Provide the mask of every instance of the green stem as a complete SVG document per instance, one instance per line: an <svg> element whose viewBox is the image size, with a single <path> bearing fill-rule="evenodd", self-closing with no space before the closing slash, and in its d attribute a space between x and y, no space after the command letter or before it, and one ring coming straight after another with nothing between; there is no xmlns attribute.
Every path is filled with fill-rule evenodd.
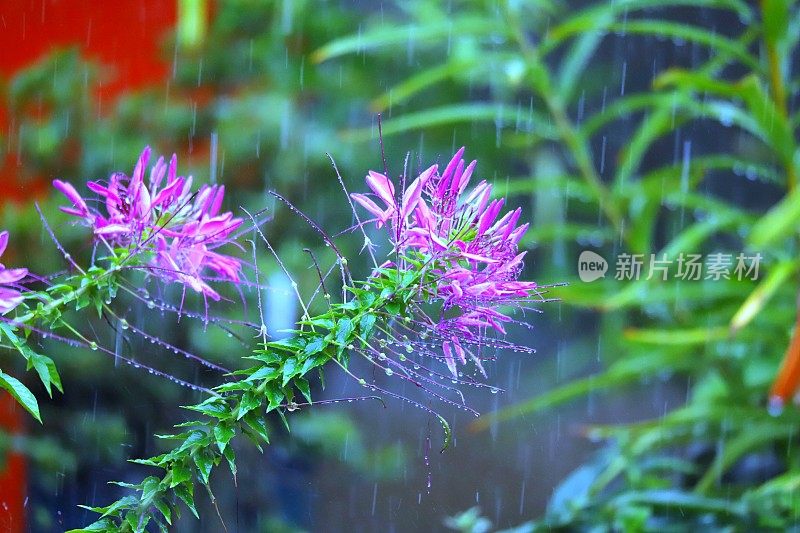
<svg viewBox="0 0 800 533"><path fill-rule="evenodd" d="M504 3L507 24L514 38L528 62L533 74L534 80L533 87L546 106L555 123L557 129L562 139L569 150L582 178L597 196L601 210L614 227L620 231L623 239L627 239L623 217L595 167L589 146L586 140L571 121L560 98L553 93L548 69L540 57L537 49L529 42L520 24L519 17L513 16L508 7L508 2Z"/></svg>
<svg viewBox="0 0 800 533"><path fill-rule="evenodd" d="M778 111L784 119L788 117L787 98L787 92L780 64L780 55L777 48L775 40L764 33L764 42L766 51L772 98ZM789 163L786 168L788 191L793 191L797 183L797 174L793 164ZM761 0L760 7L763 20L767 5L767 0Z"/></svg>

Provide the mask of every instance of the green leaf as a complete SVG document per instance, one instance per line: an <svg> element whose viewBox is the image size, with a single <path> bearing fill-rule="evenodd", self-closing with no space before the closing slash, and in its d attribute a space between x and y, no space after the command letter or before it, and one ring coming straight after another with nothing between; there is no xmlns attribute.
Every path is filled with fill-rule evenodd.
<svg viewBox="0 0 800 533"><path fill-rule="evenodd" d="M261 380L270 380L276 376L280 372L276 368L269 366L263 366L254 372L245 379L245 381L249 382Z"/></svg>
<svg viewBox="0 0 800 533"><path fill-rule="evenodd" d="M576 87L581 76L585 71L587 65L592 58L598 46L605 36L605 31L591 30L582 33L574 42L562 62L557 81L559 98L566 103L572 101ZM613 22L615 15L612 10L603 10L592 22L599 27L605 27Z"/></svg>
<svg viewBox="0 0 800 533"><path fill-rule="evenodd" d="M110 520L106 519L101 519L85 527L80 529L75 529L69 530L65 533L90 533L103 532L105 533L114 531L117 529L114 525Z"/></svg>
<svg viewBox="0 0 800 533"><path fill-rule="evenodd" d="M613 31L637 34L660 36L678 40L683 40L705 45L716 53L727 53L739 60L757 73L761 68L758 60L749 53L746 48L739 43L715 32L691 25L672 22L665 20L627 20L623 22L612 24L609 29Z"/></svg>
<svg viewBox="0 0 800 533"><path fill-rule="evenodd" d="M160 479L154 476L149 476L142 481L141 486L141 492L140 501L144 502L148 502L152 500L160 491Z"/></svg>
<svg viewBox="0 0 800 533"><path fill-rule="evenodd" d="M24 339L20 339L9 324L4 323L0 323L0 333L4 334L15 348L27 361L27 369L34 368L39 376L49 396L52 397L51 384L55 385L58 390L63 393L63 389L60 378L55 365L52 359L46 356L38 354L27 345Z"/></svg>
<svg viewBox="0 0 800 533"><path fill-rule="evenodd" d="M36 371L47 391L49 396L52 397L51 382L62 394L63 392L62 383L55 364L51 358L37 353L32 353L30 363Z"/></svg>
<svg viewBox="0 0 800 533"><path fill-rule="evenodd" d="M194 486L191 481L187 481L176 486L175 487L175 493L186 505L191 511L198 520L199 516L195 507L194 500Z"/></svg>
<svg viewBox="0 0 800 533"><path fill-rule="evenodd" d="M261 404L260 399L251 391L246 391L242 396L238 407L237 420L243 418L246 414L254 409L258 408Z"/></svg>
<svg viewBox="0 0 800 533"><path fill-rule="evenodd" d="M171 509L168 503L161 499L158 498L154 500L154 504L159 511L161 512L168 524L172 525L171 516L172 516Z"/></svg>
<svg viewBox="0 0 800 533"><path fill-rule="evenodd" d="M297 337L290 337L290 338L269 342L265 345L270 348L273 348L288 352L294 353L298 350L302 349L304 345L302 345Z"/></svg>
<svg viewBox="0 0 800 533"><path fill-rule="evenodd" d="M621 192L628 184L629 178L639 167L643 158L655 141L673 130L674 116L674 104L667 106L661 107L654 110L642 120L635 134L628 140L620 156L621 162L614 179L616 191Z"/></svg>
<svg viewBox="0 0 800 533"><path fill-rule="evenodd" d="M214 388L215 392L226 392L247 390L252 387L250 384L243 380L239 381L236 381L225 383Z"/></svg>
<svg viewBox="0 0 800 533"><path fill-rule="evenodd" d="M748 324L762 310L778 289L782 287L787 280L795 273L800 265L800 261L784 261L771 268L768 276L752 291L741 305L730 322L729 326L731 333L735 333Z"/></svg>
<svg viewBox="0 0 800 533"><path fill-rule="evenodd" d="M235 435L235 430L227 424L220 423L215 425L213 431L217 445L220 451L220 452L224 452L229 442Z"/></svg>
<svg viewBox="0 0 800 533"><path fill-rule="evenodd" d="M214 465L214 456L212 452L206 450L200 449L192 456L199 473L201 482L205 485L208 485L210 475Z"/></svg>
<svg viewBox="0 0 800 533"><path fill-rule="evenodd" d="M170 471L172 475L170 482L170 488L174 488L183 483L192 479L190 468L183 462L179 461L172 464Z"/></svg>
<svg viewBox="0 0 800 533"><path fill-rule="evenodd" d="M201 413L207 416L219 419L226 419L233 415L229 410L227 405L218 397L212 397L199 404L190 406L184 406L184 408L190 410Z"/></svg>
<svg viewBox="0 0 800 533"><path fill-rule="evenodd" d="M642 10L662 7L673 9L679 6L702 7L708 7L732 10L736 12L743 21L750 21L752 17L751 9L746 2L738 0L629 0L617 2L604 2L593 4L588 8L582 10L549 30L540 48L542 54L546 54L560 46L566 39L594 31L607 31L609 14L614 16L627 15ZM627 22L633 22L632 17Z"/></svg>
<svg viewBox="0 0 800 533"><path fill-rule="evenodd" d="M359 322L359 328L363 337L368 339L373 329L376 322L376 315L369 313L362 316Z"/></svg>
<svg viewBox="0 0 800 533"><path fill-rule="evenodd" d="M207 446L211 441L211 439L205 431L198 429L190 431L185 438L183 443L177 448L176 453L178 453L195 448Z"/></svg>
<svg viewBox="0 0 800 533"><path fill-rule="evenodd" d="M765 424L759 424L755 426L748 426L747 430L728 440L721 452L717 454L714 461L703 476L698 482L694 490L700 494L707 494L728 468L732 466L747 453L754 450L785 439L791 439L796 433L796 427L784 424L776 424L771 419Z"/></svg>
<svg viewBox="0 0 800 533"><path fill-rule="evenodd" d="M558 136L554 128L548 119L537 112L529 111L521 115L517 107L486 103L468 103L466 104L455 104L426 109L425 111L410 113L385 121L382 129L384 138L393 135L410 131L424 130L440 126L451 126L458 123L465 123L472 124L483 121L492 123L499 127L506 126L513 129L528 131L532 135L547 139L556 140ZM342 136L353 142L371 140L375 135L373 127L346 131Z"/></svg>
<svg viewBox="0 0 800 533"><path fill-rule="evenodd" d="M303 365L299 374L304 375L314 368L322 365L329 360L324 354L318 354L320 355L310 357L304 361Z"/></svg>
<svg viewBox="0 0 800 533"><path fill-rule="evenodd" d="M789 193L776 205L771 209L759 220L754 225L747 240L750 247L754 249L763 249L778 240L786 238L797 233L797 229L800 224L800 188L796 188Z"/></svg>
<svg viewBox="0 0 800 533"><path fill-rule="evenodd" d="M338 319L335 330L335 339L339 346L339 351L342 351L350 341L350 337L353 332L354 328L352 320L348 318L343 318L339 320Z"/></svg>
<svg viewBox="0 0 800 533"><path fill-rule="evenodd" d="M404 102L419 92L440 82L466 71L474 66L473 61L453 61L434 67L425 69L395 86L390 88L387 92L372 101L370 106L373 111L378 112L383 111L390 107Z"/></svg>
<svg viewBox="0 0 800 533"><path fill-rule="evenodd" d="M454 19L430 21L425 26L416 23L405 26L380 26L362 33L337 39L327 44L313 53L311 57L314 62L322 62L343 55L391 46L404 45L412 40L419 46L427 42L447 39L452 35L468 34L476 36L498 32L502 29L489 18L481 17L466 17L462 16Z"/></svg>
<svg viewBox="0 0 800 533"><path fill-rule="evenodd" d="M358 296L358 300L361 305L361 307L368 308L374 304L377 298L376 294L371 291L362 291Z"/></svg>
<svg viewBox="0 0 800 533"><path fill-rule="evenodd" d="M254 412L252 412L243 418L248 427L252 430L269 445L269 429L263 417Z"/></svg>
<svg viewBox="0 0 800 533"><path fill-rule="evenodd" d="M314 336L308 343L303 350L303 355L308 356L313 355L322 351L327 347L327 343L323 337L319 336Z"/></svg>
<svg viewBox="0 0 800 533"><path fill-rule="evenodd" d="M444 440L442 449L440 451L441 454L449 447L452 441L452 431L450 426L446 419L437 413L436 414L442 426L444 433Z"/></svg>
<svg viewBox="0 0 800 533"><path fill-rule="evenodd" d="M624 331L624 338L628 341L645 344L686 346L699 344L704 345L714 341L727 339L730 333L728 327L699 327L701 328L683 329L647 329L629 328Z"/></svg>
<svg viewBox="0 0 800 533"><path fill-rule="evenodd" d="M126 496L106 507L101 517L102 518L109 516L120 516L122 515L120 511L128 509L133 509L138 503L138 499L132 496Z"/></svg>
<svg viewBox="0 0 800 533"><path fill-rule="evenodd" d="M312 403L309 383L307 379L303 377L299 377L294 380L294 384L297 388L302 393L306 400L310 403Z"/></svg>
<svg viewBox="0 0 800 533"><path fill-rule="evenodd" d="M8 391L22 407L26 409L36 420L42 423L40 415L38 403L32 392L23 384L15 378L5 373L0 370L0 387Z"/></svg>
<svg viewBox="0 0 800 533"><path fill-rule="evenodd" d="M279 407L281 404L285 396L283 392L277 383L270 383L265 389L265 394L268 400L267 413Z"/></svg>
<svg viewBox="0 0 800 533"><path fill-rule="evenodd" d="M590 138L608 124L630 115L641 112L652 107L656 108L674 105L675 97L673 94L648 93L642 94L633 94L614 100L602 110L594 114L581 125L580 130L586 138Z"/></svg>
<svg viewBox="0 0 800 533"><path fill-rule="evenodd" d="M764 38L772 45L778 47L787 36L789 25L791 18L789 9L791 2L784 0L762 0L761 4L762 8L763 28Z"/></svg>
<svg viewBox="0 0 800 533"><path fill-rule="evenodd" d="M651 506L672 508L681 513L694 511L703 513L709 512L727 515L737 515L741 517L747 516L747 510L742 503L737 503L729 498L710 498L677 490L653 490L649 491L626 492L614 499L611 503L615 508L624 509L637 504L646 504Z"/></svg>
<svg viewBox="0 0 800 533"><path fill-rule="evenodd" d="M297 364L297 359L294 357L288 357L284 362L282 372L283 377L282 380L282 385L286 386L291 379L298 374L299 370Z"/></svg>
<svg viewBox="0 0 800 533"><path fill-rule="evenodd" d="M237 468L235 462L235 454L233 450L232 446L227 446L223 452L223 454L227 461L232 474L235 479L237 472Z"/></svg>

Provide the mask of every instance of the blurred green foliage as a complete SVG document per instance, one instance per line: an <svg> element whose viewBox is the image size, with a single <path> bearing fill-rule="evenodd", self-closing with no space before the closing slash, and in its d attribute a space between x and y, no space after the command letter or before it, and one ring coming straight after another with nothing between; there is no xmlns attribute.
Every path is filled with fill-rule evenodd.
<svg viewBox="0 0 800 533"><path fill-rule="evenodd" d="M554 495L541 526L552 528L634 531L692 527L787 528L798 520L796 440L800 417L793 407L774 417L765 409L769 387L788 344L796 314L799 199L795 187L800 158L796 136L800 115L794 107L798 91L796 59L800 11L796 3L766 1L757 6L735 1L680 2L655 0L600 2L577 8L557 1L442 2L407 2L389 22L382 14L355 34L335 40L314 53L318 62L353 54L380 57L412 42L420 69L374 96L374 108L393 106L384 131L389 134L485 121L495 130L497 150L517 162L519 170L508 178L507 194L539 194L529 244L555 252L550 268L569 269L587 246L612 259L623 254L644 254L644 273L650 254L673 261L666 279L619 280L610 275L589 285L578 280L557 292L567 306L598 311L600 371L484 418L475 427L534 413L581 396L667 380L686 383L687 404L641 423L587 427L584 433L607 444L598 458L577 470ZM675 280L675 262L680 253L762 254L759 280L719 279ZM656 38L692 50L684 62L633 52L599 57L609 40L636 47ZM651 77L632 71L652 62Z"/></svg>

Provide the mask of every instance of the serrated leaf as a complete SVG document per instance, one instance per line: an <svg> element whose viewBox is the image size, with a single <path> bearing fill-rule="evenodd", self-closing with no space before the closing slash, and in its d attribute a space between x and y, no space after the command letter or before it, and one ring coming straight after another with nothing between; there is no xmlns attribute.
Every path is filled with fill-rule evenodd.
<svg viewBox="0 0 800 533"><path fill-rule="evenodd" d="M340 347L340 349L345 346L349 341L354 328L353 324L351 319L347 318L343 318L338 321L337 322L335 330L335 338Z"/></svg>
<svg viewBox="0 0 800 533"><path fill-rule="evenodd" d="M55 364L53 360L46 356L35 353L32 354L31 363L39 376L49 395L52 397L51 384L55 386L62 394L63 391L62 383Z"/></svg>
<svg viewBox="0 0 800 533"><path fill-rule="evenodd" d="M115 527L113 523L106 519L101 519L89 525L79 529L74 529L66 531L66 533L88 533L107 532L114 531Z"/></svg>
<svg viewBox="0 0 800 533"><path fill-rule="evenodd" d="M224 402L220 402L220 398L216 397L212 397L199 404L190 406L185 406L183 408L204 414L207 416L219 419L224 419L230 417L232 413L228 410L227 406Z"/></svg>
<svg viewBox="0 0 800 533"><path fill-rule="evenodd" d="M235 454L232 447L228 445L223 452L223 455L226 459L232 474L236 479L237 472L237 468L235 462Z"/></svg>
<svg viewBox="0 0 800 533"><path fill-rule="evenodd" d="M225 424L217 424L214 428L213 432L218 447L220 451L224 453L225 449L230 441L235 435L235 430L231 427Z"/></svg>
<svg viewBox="0 0 800 533"><path fill-rule="evenodd" d="M278 369L268 366L263 366L254 372L248 377L244 380L248 382L262 380L269 380L275 377L278 373Z"/></svg>
<svg viewBox="0 0 800 533"><path fill-rule="evenodd" d="M294 380L294 384L297 388L302 393L306 400L310 403L312 402L311 398L310 387L309 383L307 379L303 377L298 377Z"/></svg>
<svg viewBox="0 0 800 533"><path fill-rule="evenodd" d="M148 501L152 499L159 491L160 487L160 479L153 476L149 476L144 480L140 484L142 493L140 497L141 501Z"/></svg>
<svg viewBox="0 0 800 533"><path fill-rule="evenodd" d="M174 488L192 479L190 468L182 462L175 462L170 469L172 475L169 484L170 488Z"/></svg>
<svg viewBox="0 0 800 533"><path fill-rule="evenodd" d="M375 320L377 319L375 315L371 313L367 313L366 315L362 316L358 324L359 329L361 330L361 335L368 339L372 331L375 326Z"/></svg>
<svg viewBox="0 0 800 533"><path fill-rule="evenodd" d="M308 343L303 350L303 355L309 356L316 354L320 352L326 348L327 344L324 338L320 336L315 336Z"/></svg>
<svg viewBox="0 0 800 533"><path fill-rule="evenodd" d="M277 383L270 383L265 389L265 394L268 400L267 413L279 407L285 397L284 392L279 388Z"/></svg>
<svg viewBox="0 0 800 533"><path fill-rule="evenodd" d="M244 418L245 424L251 429L269 445L269 431L264 418L252 412Z"/></svg>
<svg viewBox="0 0 800 533"><path fill-rule="evenodd" d="M175 493L186 505L194 515L199 520L199 516L194 503L194 496L193 491L194 487L193 482L189 481L180 484L174 487Z"/></svg>
<svg viewBox="0 0 800 533"><path fill-rule="evenodd" d="M213 455L202 449L194 453L192 457L199 473L201 482L205 485L208 485L210 475L214 465Z"/></svg>
<svg viewBox="0 0 800 533"><path fill-rule="evenodd" d="M138 499L132 496L125 496L106 507L101 517L102 518L113 515L116 516L121 516L120 511L128 509L134 508L138 502Z"/></svg>
<svg viewBox="0 0 800 533"><path fill-rule="evenodd" d="M237 416L237 420L243 418L246 414L254 409L258 408L262 404L259 398L254 395L251 391L247 391L242 397L239 404L238 409Z"/></svg>
<svg viewBox="0 0 800 533"><path fill-rule="evenodd" d="M297 363L297 359L294 357L288 357L284 362L282 373L282 385L286 386L291 379L298 373Z"/></svg>
<svg viewBox="0 0 800 533"><path fill-rule="evenodd" d="M169 504L163 500L159 498L154 501L154 504L161 513L168 524L172 524L171 520L172 516L171 510Z"/></svg>

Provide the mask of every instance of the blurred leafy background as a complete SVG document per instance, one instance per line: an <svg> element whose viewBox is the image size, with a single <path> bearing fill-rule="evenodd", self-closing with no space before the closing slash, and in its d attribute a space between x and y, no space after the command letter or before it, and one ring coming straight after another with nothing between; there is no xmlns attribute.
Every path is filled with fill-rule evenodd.
<svg viewBox="0 0 800 533"><path fill-rule="evenodd" d="M353 219L326 154L332 154L350 190L361 188L366 169L382 169L376 118L381 113L388 168L397 175L410 151L411 169L447 157L462 144L486 177L531 219L527 274L543 283L570 282L533 322L535 330L516 339L539 349L534 359L507 353L492 365L490 379L508 392L495 396L467 390L468 401L486 415L476 422L454 412L455 447L426 465L422 458L431 429L426 415L394 404L323 407L298 415L294 431L260 455L243 445L238 452L247 462L236 491L217 489L222 510L241 531L453 529L484 532L498 528L587 530L784 529L797 526L800 467L794 454L800 417L793 405L770 414L766 399L797 320L798 223L800 219L797 50L800 10L794 1L628 0L594 2L531 0L427 0L370 2L234 0L211 2L181 0L173 29L157 38L167 73L163 82L127 91L101 107L95 90L114 75L113 65L100 65L74 48L56 49L0 83L9 119L2 143L13 159L19 198L38 197L68 248L91 253L84 230L68 225L38 183L57 177L78 182L129 169L144 144L178 155L183 173L226 183L232 206L271 210L268 233L287 263L310 289L315 277L301 248L321 244L313 231L264 193L278 189L332 234L348 227ZM31 460L28 517L33 531L55 531L87 521L77 504L109 499L106 480L136 478L139 470L122 462L153 449L151 434L179 420L191 394L92 354L49 343L44 347L61 367L66 393L43 404L44 426L29 425L24 439L0 439L0 445L22 449ZM624 253L676 259L679 253L762 254L758 280L676 280L674 263L668 279L615 280L614 259ZM63 268L28 201L5 203L0 222L19 241L16 258L41 273ZM236 364L230 340L191 323L172 329L130 301L129 308L148 328L229 364ZM589 248L612 263L606 278L587 284L577 279L577 257ZM270 313L276 319L294 312L277 273L267 275L276 288ZM186 519L176 529L216 531L220 524ZM155 352L160 366L186 373L184 363ZM331 379L328 396L346 395L351 385ZM360 242L344 238L354 264ZM131 351L153 351L147 343L131 339Z"/></svg>

